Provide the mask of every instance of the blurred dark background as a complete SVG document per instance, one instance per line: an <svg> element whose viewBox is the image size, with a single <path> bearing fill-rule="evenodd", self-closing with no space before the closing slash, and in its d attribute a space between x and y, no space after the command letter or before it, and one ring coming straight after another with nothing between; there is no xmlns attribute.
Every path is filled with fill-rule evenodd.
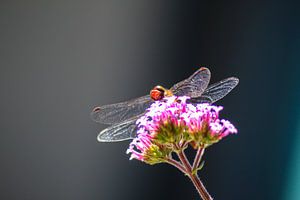
<svg viewBox="0 0 300 200"><path fill-rule="evenodd" d="M169 87L193 73L200 66L208 66L212 73L212 83L230 76L240 77L240 85L217 104L225 106L222 116L233 122L239 130L239 134L227 138L207 150L205 156L206 165L199 175L214 199L238 200L263 199L282 200L300 200L300 84L298 80L300 59L300 25L299 4L283 1L191 1L187 2L121 1L0 1L0 121L1 133L0 156L0 199L56 200L143 199L198 199L198 195L188 178L172 167L164 164L152 166L136 161L130 161L125 153L129 142L115 143L97 143L96 136L105 126L94 123L88 115L94 106L123 101L146 94L157 84Z"/></svg>

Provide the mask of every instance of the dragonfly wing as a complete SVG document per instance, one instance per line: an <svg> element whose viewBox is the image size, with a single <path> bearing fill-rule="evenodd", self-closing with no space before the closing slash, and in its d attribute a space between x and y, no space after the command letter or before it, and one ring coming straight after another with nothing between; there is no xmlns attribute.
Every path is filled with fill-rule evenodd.
<svg viewBox="0 0 300 200"><path fill-rule="evenodd" d="M149 107L152 101L149 95L147 95L136 99L125 102L118 103L114 104L106 105L99 107L94 108L92 112L91 113L91 117L94 121L105 124L116 124L141 114Z"/></svg>
<svg viewBox="0 0 300 200"><path fill-rule="evenodd" d="M134 117L134 118L127 120L124 122L117 124L111 126L105 129L100 132L97 138L99 142L115 142L122 141L134 138L136 134L137 128L136 121L138 117Z"/></svg>
<svg viewBox="0 0 300 200"><path fill-rule="evenodd" d="M207 87L210 80L211 73L210 72L208 68L201 67L201 68L188 78L176 84L170 89L173 93L174 95L179 96L189 96L193 98L194 97L199 97L204 91Z"/></svg>
<svg viewBox="0 0 300 200"><path fill-rule="evenodd" d="M221 99L229 93L232 89L236 87L236 86L239 82L239 79L234 77L230 77L230 78L225 79L218 82L209 86L208 87L203 93L200 97L195 98L191 99L191 102L194 103L213 103Z"/></svg>

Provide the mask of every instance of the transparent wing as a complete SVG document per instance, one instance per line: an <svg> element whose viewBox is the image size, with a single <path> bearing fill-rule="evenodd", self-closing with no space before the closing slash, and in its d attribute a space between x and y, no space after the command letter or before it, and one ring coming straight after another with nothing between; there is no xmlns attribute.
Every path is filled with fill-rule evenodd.
<svg viewBox="0 0 300 200"><path fill-rule="evenodd" d="M91 117L94 121L105 124L114 124L119 123L126 120L141 114L149 107L152 101L149 95L147 95L136 99L125 102L118 103L114 104L106 105L99 107L94 108L92 112L91 113Z"/></svg>
<svg viewBox="0 0 300 200"><path fill-rule="evenodd" d="M208 87L203 93L200 97L194 98L190 100L190 102L195 103L212 103L217 101L221 99L229 93L232 89L236 87L236 86L239 82L239 79L234 77L230 77L230 78L225 79L218 82L209 86Z"/></svg>
<svg viewBox="0 0 300 200"><path fill-rule="evenodd" d="M138 116L131 119L125 121L121 123L113 125L105 129L100 132L97 138L99 142L115 142L122 141L134 138L135 137L137 128L136 121L137 120L139 116Z"/></svg>
<svg viewBox="0 0 300 200"><path fill-rule="evenodd" d="M176 84L170 89L173 93L174 95L178 96L182 96L199 97L204 91L207 87L210 80L211 73L210 73L209 69L202 67L201 68L188 78Z"/></svg>

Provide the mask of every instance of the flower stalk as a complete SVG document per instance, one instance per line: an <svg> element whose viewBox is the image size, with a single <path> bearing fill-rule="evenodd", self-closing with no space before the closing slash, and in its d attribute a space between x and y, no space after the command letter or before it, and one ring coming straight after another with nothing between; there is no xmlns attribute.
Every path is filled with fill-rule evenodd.
<svg viewBox="0 0 300 200"><path fill-rule="evenodd" d="M181 163L171 158L167 158L169 159L166 159L166 163L167 163L174 166L175 167L185 174L187 174L186 169Z"/></svg>
<svg viewBox="0 0 300 200"><path fill-rule="evenodd" d="M213 200L213 199L210 195L201 181L197 174L192 173L189 177L191 179L199 194L203 200Z"/></svg>
<svg viewBox="0 0 300 200"><path fill-rule="evenodd" d="M177 153L177 154L179 158L185 169L185 173L186 173L193 183L199 194L203 200L211 200L213 199L210 195L201 181L197 174L197 172L195 173L188 160L183 150L182 150ZM199 162L201 161L201 157L199 157ZM202 150L201 152L203 152ZM198 156L198 153L197 154Z"/></svg>
<svg viewBox="0 0 300 200"><path fill-rule="evenodd" d="M202 157L204 153L205 148L203 147L199 147L198 149L194 160L192 169L193 173L197 173L198 169L199 169L202 158Z"/></svg>

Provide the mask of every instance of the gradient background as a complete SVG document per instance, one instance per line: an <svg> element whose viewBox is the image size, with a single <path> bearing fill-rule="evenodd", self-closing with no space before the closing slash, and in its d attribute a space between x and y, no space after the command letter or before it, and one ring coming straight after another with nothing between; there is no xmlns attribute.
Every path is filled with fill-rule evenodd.
<svg viewBox="0 0 300 200"><path fill-rule="evenodd" d="M238 200L268 199L300 200L300 85L298 80L300 69L300 24L299 5L285 1L230 1L222 2L206 0L187 3L143 1L47 1L0 1L0 8L0 124L1 130L0 159L0 199L52 200L161 199L198 199L198 195L191 182L173 167L166 165L149 166L137 161L130 161L125 153L129 142L108 144L96 142L97 132L106 127L92 122L88 115L94 106L122 101L146 94L154 85L159 84L167 87L187 77L201 66L208 66L212 73L212 83L230 76L240 77L240 85L218 104L225 106L222 117L230 119L239 130L239 134L225 139L205 152L206 163L200 175L208 190L215 199Z"/></svg>

